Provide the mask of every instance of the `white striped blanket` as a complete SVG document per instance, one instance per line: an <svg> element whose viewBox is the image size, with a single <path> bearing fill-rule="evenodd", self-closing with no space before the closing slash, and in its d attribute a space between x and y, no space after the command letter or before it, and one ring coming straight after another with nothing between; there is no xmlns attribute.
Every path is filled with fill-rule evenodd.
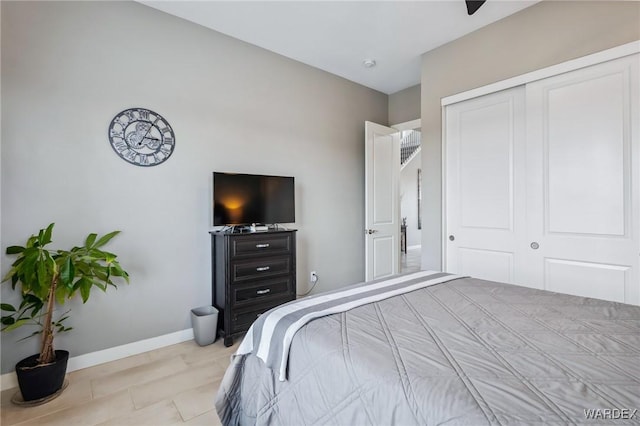
<svg viewBox="0 0 640 426"><path fill-rule="evenodd" d="M296 332L311 320L328 315L347 311L362 305L379 301L436 284L442 283L464 277L445 273L430 271L421 271L415 273L397 276L367 283L361 283L342 289L290 302L270 310L258 318L250 328L234 356L244 355L252 353L262 360L266 366L277 372L280 381L285 381L290 344Z"/></svg>

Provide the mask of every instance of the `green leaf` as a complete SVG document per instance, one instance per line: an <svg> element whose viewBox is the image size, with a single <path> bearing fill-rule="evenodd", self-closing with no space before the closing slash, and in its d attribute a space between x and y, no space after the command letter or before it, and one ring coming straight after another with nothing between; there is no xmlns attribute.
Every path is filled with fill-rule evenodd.
<svg viewBox="0 0 640 426"><path fill-rule="evenodd" d="M20 246L8 246L5 253L9 255L22 253L25 249L24 247Z"/></svg>
<svg viewBox="0 0 640 426"><path fill-rule="evenodd" d="M92 233L87 236L85 243L85 248L90 249L95 241L97 237L97 235L96 233Z"/></svg>
<svg viewBox="0 0 640 426"><path fill-rule="evenodd" d="M38 283L41 288L47 288L50 284L49 276L48 276L45 262L41 261L36 264L37 269L37 273Z"/></svg>
<svg viewBox="0 0 640 426"><path fill-rule="evenodd" d="M15 274L11 276L12 288L12 290L15 290L15 288L19 280L19 278L17 274Z"/></svg>
<svg viewBox="0 0 640 426"><path fill-rule="evenodd" d="M105 260L107 256L106 253L98 249L94 248L89 251L89 256L91 256L93 260L100 261L101 261Z"/></svg>
<svg viewBox="0 0 640 426"><path fill-rule="evenodd" d="M34 295L30 294L23 295L24 299L20 306L20 310L21 309L25 308L25 311L32 308L31 317L35 317L40 311L44 305L44 301Z"/></svg>
<svg viewBox="0 0 640 426"><path fill-rule="evenodd" d="M24 258L23 262L21 262L20 267L20 271L24 273L28 272L33 270L35 264L38 259L39 255L39 250L36 248L30 248L32 249L27 249L23 252Z"/></svg>
<svg viewBox="0 0 640 426"><path fill-rule="evenodd" d="M15 323L15 319L11 316L3 316L5 317L1 317L0 322L4 325L10 325L14 323Z"/></svg>
<svg viewBox="0 0 640 426"><path fill-rule="evenodd" d="M36 305L42 302L39 299L34 296L30 294L23 295L23 299L19 307L19 310L28 309L35 305Z"/></svg>
<svg viewBox="0 0 640 426"><path fill-rule="evenodd" d="M122 276L128 285L130 282L129 275L127 271L122 270Z"/></svg>
<svg viewBox="0 0 640 426"><path fill-rule="evenodd" d="M2 329L2 331L11 331L24 325L28 323L30 321L27 319L20 319L14 323Z"/></svg>
<svg viewBox="0 0 640 426"><path fill-rule="evenodd" d="M94 269L94 276L98 279L102 281L107 282L108 281L108 277L106 273L102 271L106 271L106 268L102 267L99 268L101 269Z"/></svg>
<svg viewBox="0 0 640 426"><path fill-rule="evenodd" d="M75 264L76 270L76 274L85 275L90 275L90 268L86 263L80 262Z"/></svg>
<svg viewBox="0 0 640 426"><path fill-rule="evenodd" d="M119 231L114 231L112 232L107 234L102 237L94 244L93 248L98 248L103 246L107 243L114 237L121 232Z"/></svg>
<svg viewBox="0 0 640 426"><path fill-rule="evenodd" d="M113 253L105 251L101 251L100 253L104 260L105 260L108 262L113 262L117 257L117 255Z"/></svg>
<svg viewBox="0 0 640 426"><path fill-rule="evenodd" d="M24 302L26 302L29 304L42 304L43 302L42 300L34 295L30 294L27 294L23 296Z"/></svg>
<svg viewBox="0 0 640 426"><path fill-rule="evenodd" d="M51 223L46 229L44 232L43 239L41 242L42 247L43 246L50 243L52 240L52 236L53 228L55 224Z"/></svg>
<svg viewBox="0 0 640 426"><path fill-rule="evenodd" d="M91 281L87 279L85 281L84 277L81 281L80 288L81 298L82 296L83 303L86 303L89 298L91 289L92 283Z"/></svg>
<svg viewBox="0 0 640 426"><path fill-rule="evenodd" d="M10 279L12 280L12 284L15 278L16 279L17 279L16 272L17 272L15 267L12 267L2 279L2 282L4 282Z"/></svg>
<svg viewBox="0 0 640 426"><path fill-rule="evenodd" d="M76 282L74 285L74 290L78 290L79 289L83 286L89 285L90 286L92 282L92 278L91 276L87 277L88 276L83 276L83 277L76 281Z"/></svg>
<svg viewBox="0 0 640 426"><path fill-rule="evenodd" d="M70 257L66 257L63 262L60 271L60 279L63 284L68 287L71 287L73 280L75 276L75 268L73 263Z"/></svg>
<svg viewBox="0 0 640 426"><path fill-rule="evenodd" d="M33 235L27 240L26 248L30 248L34 247L37 241L37 237Z"/></svg>
<svg viewBox="0 0 640 426"><path fill-rule="evenodd" d="M65 300L67 296L68 289L69 288L63 285L59 285L56 289L55 294L56 301L61 305L65 303Z"/></svg>
<svg viewBox="0 0 640 426"><path fill-rule="evenodd" d="M9 304L4 303L0 304L0 309L4 311L15 312L16 310L16 308Z"/></svg>

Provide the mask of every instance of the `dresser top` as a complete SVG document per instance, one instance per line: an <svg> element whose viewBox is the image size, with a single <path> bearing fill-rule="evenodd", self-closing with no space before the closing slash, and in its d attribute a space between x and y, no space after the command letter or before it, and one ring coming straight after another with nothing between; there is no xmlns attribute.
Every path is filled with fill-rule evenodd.
<svg viewBox="0 0 640 426"><path fill-rule="evenodd" d="M297 229L276 229L278 230L258 231L254 232L246 231L241 232L237 231L225 230L210 230L209 233L213 235L222 235L245 236L270 235L280 233L286 233L297 232Z"/></svg>

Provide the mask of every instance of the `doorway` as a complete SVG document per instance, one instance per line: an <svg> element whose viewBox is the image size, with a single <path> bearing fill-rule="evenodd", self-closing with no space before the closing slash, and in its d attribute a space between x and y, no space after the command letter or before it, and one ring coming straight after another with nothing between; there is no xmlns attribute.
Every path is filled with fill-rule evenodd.
<svg viewBox="0 0 640 426"><path fill-rule="evenodd" d="M418 272L421 268L421 251L422 182L421 133L419 123L410 122L392 126L395 129L410 127L409 129L401 130L400 155L400 180L399 184L401 229L400 238L400 273Z"/></svg>
<svg viewBox="0 0 640 426"><path fill-rule="evenodd" d="M420 119L388 127L369 122L365 122L365 280L369 281L401 273L420 270L421 260L421 175L419 171L421 164ZM405 170L406 184L402 191L401 167ZM400 206L403 199L405 203L404 211ZM401 161L401 151L405 155Z"/></svg>

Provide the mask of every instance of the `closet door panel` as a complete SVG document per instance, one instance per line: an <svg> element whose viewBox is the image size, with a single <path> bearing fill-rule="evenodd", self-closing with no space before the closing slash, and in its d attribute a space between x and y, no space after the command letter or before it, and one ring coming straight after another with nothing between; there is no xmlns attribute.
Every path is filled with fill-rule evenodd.
<svg viewBox="0 0 640 426"><path fill-rule="evenodd" d="M460 227L468 228L512 230L513 214L513 150L512 123L513 105L511 99L500 99L495 102L461 111L459 115L460 124L458 170L460 196Z"/></svg>
<svg viewBox="0 0 640 426"><path fill-rule="evenodd" d="M503 282L517 283L518 260L515 250L524 232L523 218L524 214L524 124L523 118L524 104L524 88L520 87L449 106L446 110L446 130L447 138L445 167L446 171L446 258L445 269L450 272Z"/></svg>
<svg viewBox="0 0 640 426"><path fill-rule="evenodd" d="M461 274L494 281L512 283L514 282L514 253L489 250L460 247L457 251L458 265L460 271L465 271Z"/></svg>
<svg viewBox="0 0 640 426"><path fill-rule="evenodd" d="M640 250L638 200L640 196L638 173L638 56L635 55L556 76L527 85L527 232L530 243L526 264L528 280L540 288L567 293L638 304L640 300L639 258Z"/></svg>
<svg viewBox="0 0 640 426"><path fill-rule="evenodd" d="M625 118L625 82L628 78L623 71L601 76L587 76L568 85L551 86L544 89L546 98L543 112L548 129L546 137L546 151L543 155L547 169L545 191L547 195L547 233L586 234L595 234L607 236L624 236L629 204L624 190L629 188L630 171L628 165L629 138L624 138Z"/></svg>
<svg viewBox="0 0 640 426"><path fill-rule="evenodd" d="M546 258L544 266L545 281L547 290L571 294L590 297L621 302L625 302L625 288L630 278L631 268L627 266L570 261L561 259Z"/></svg>

